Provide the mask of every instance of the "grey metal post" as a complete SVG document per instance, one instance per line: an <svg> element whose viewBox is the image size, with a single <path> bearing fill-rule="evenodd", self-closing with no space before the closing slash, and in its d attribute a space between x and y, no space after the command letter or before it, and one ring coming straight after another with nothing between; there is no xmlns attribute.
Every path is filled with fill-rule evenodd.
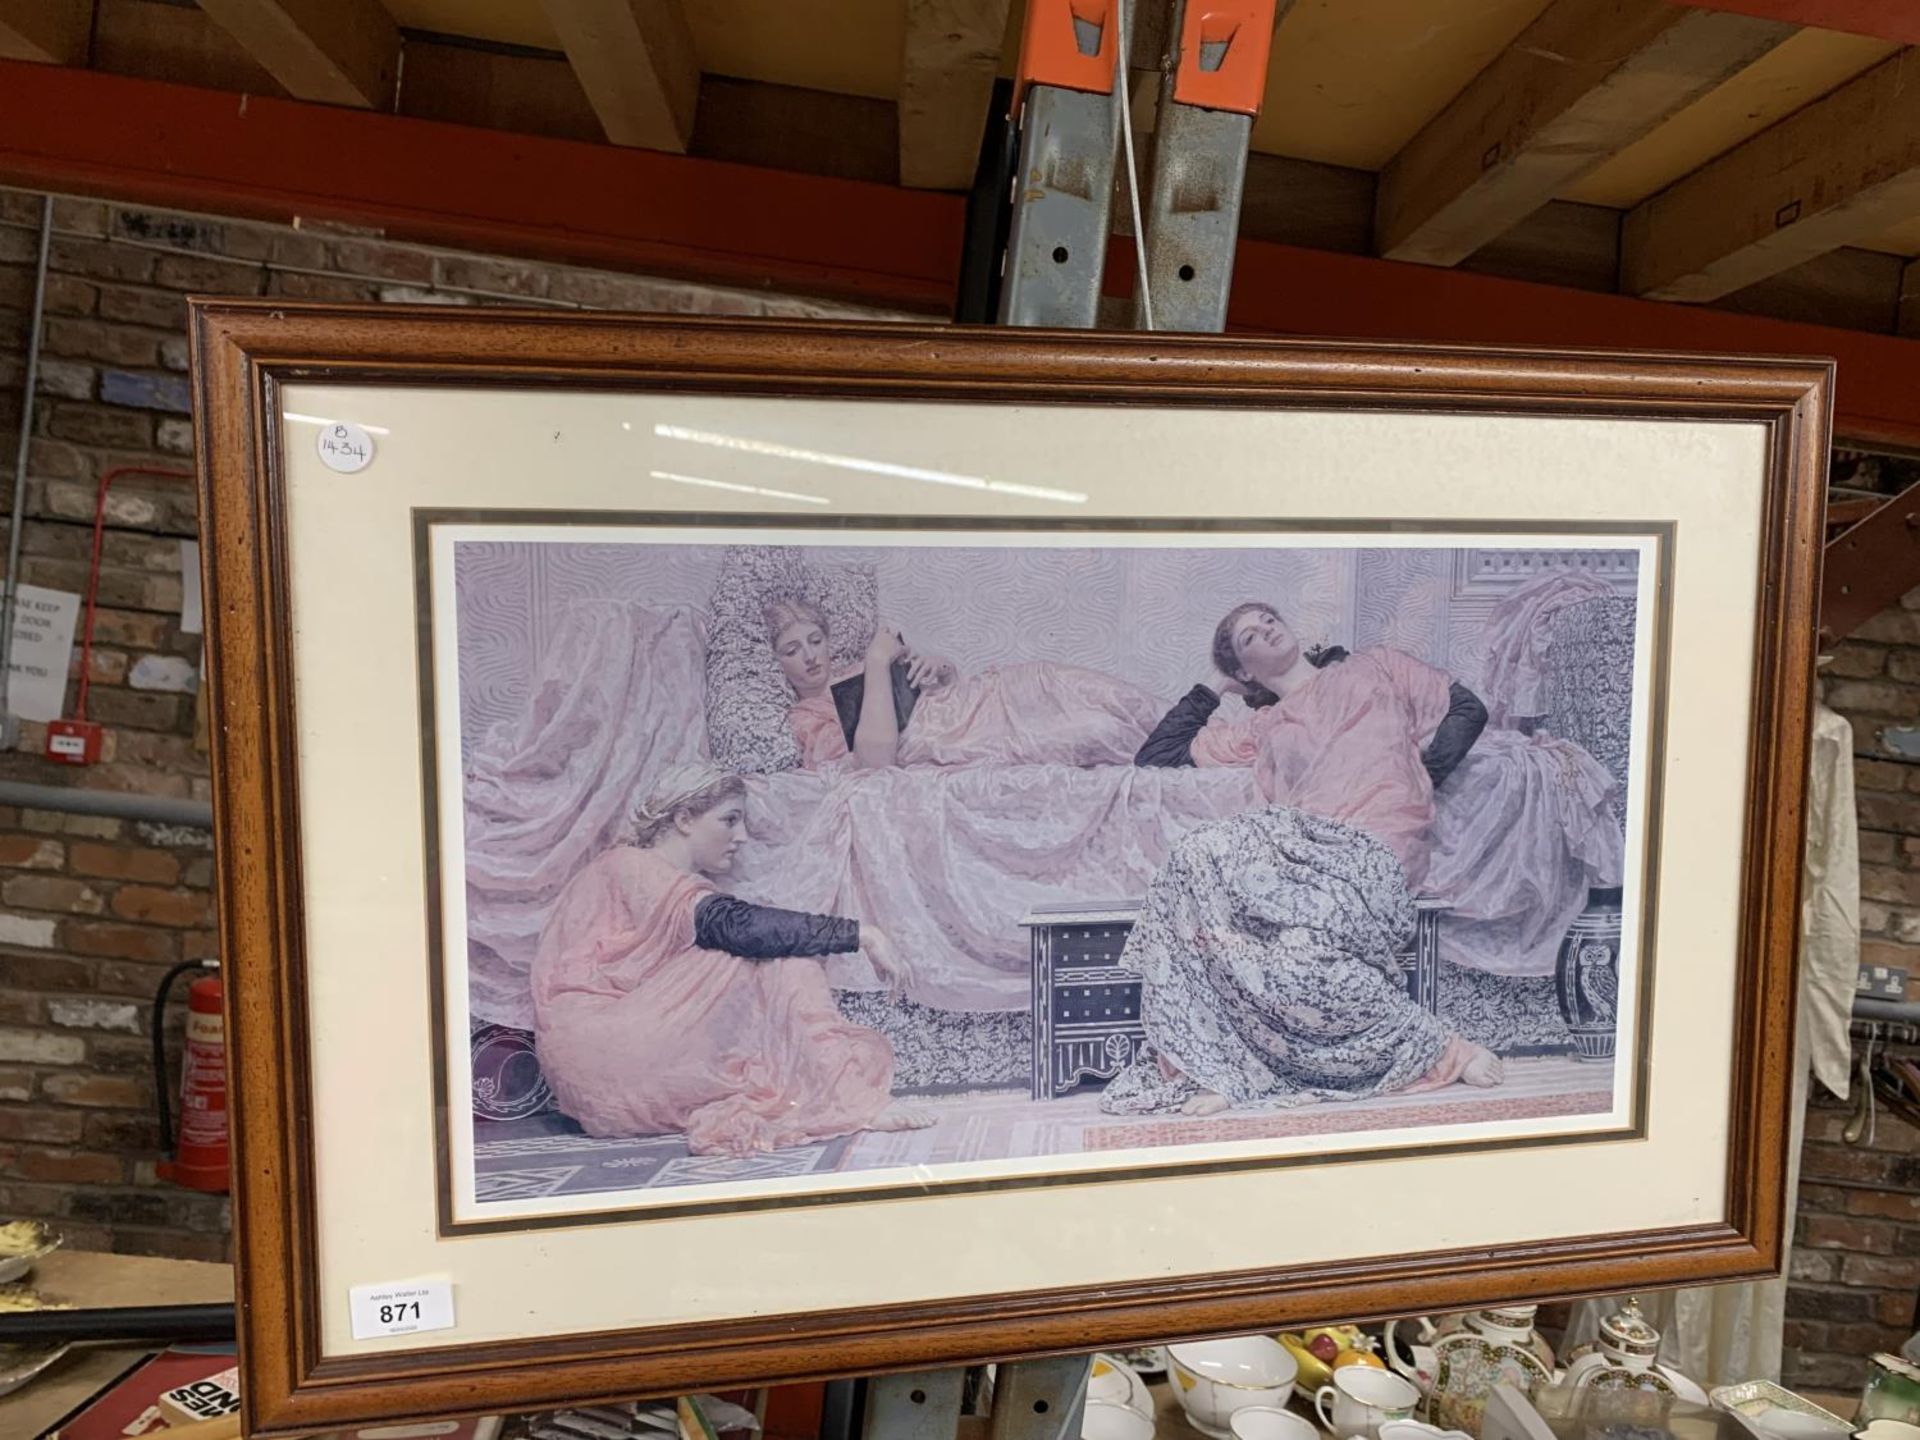
<svg viewBox="0 0 1920 1440"><path fill-rule="evenodd" d="M1012 211L998 322L1008 325L1094 328L1107 249L1119 133L1111 97L1048 86L1033 86L1022 108L1018 167L1013 182Z"/></svg>
<svg viewBox="0 0 1920 1440"><path fill-rule="evenodd" d="M1185 0L1173 0L1148 182L1145 244L1155 329L1207 333L1224 330L1241 209L1252 123L1251 116L1179 103L1173 95ZM1216 54L1203 53L1199 65L1214 70L1225 60L1225 46ZM1136 305L1134 328L1147 327Z"/></svg>
<svg viewBox="0 0 1920 1440"><path fill-rule="evenodd" d="M4 593L0 595L0 744L11 748L18 724L10 709L11 655L25 517L26 484L49 257L53 209L52 196L43 196L18 440L16 451Z"/></svg>
<svg viewBox="0 0 1920 1440"><path fill-rule="evenodd" d="M967 1416L964 1434L971 1440L1078 1440L1090 1370L1089 1356L1066 1356L1002 1364L997 1367L988 1416L984 1417ZM968 1370L958 1368L875 1377L869 1381L860 1440L954 1440L961 1436Z"/></svg>

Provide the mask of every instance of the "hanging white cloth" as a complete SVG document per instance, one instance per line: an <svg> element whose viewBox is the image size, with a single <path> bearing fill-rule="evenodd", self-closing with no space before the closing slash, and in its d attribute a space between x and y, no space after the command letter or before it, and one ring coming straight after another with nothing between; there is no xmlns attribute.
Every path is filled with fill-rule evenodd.
<svg viewBox="0 0 1920 1440"><path fill-rule="evenodd" d="M1802 928L1799 991L1799 1036L1815 1078L1842 1100L1848 1096L1851 1071L1850 1021L1860 953L1860 908L1857 811L1854 784L1853 733L1848 721L1822 703L1816 701L1812 736L1806 861L1803 871Z"/></svg>
<svg viewBox="0 0 1920 1440"><path fill-rule="evenodd" d="M1853 733L1847 721L1822 703L1815 703L1807 803L1807 844L1803 865L1800 964L1787 1186L1789 1227L1780 1276L1763 1281L1691 1288L1640 1297L1643 1313L1663 1335L1658 1360L1708 1388L1751 1380L1779 1378L1792 1217L1797 1191L1809 1072L1837 1095L1846 1098L1850 1073L1849 1021L1860 949L1858 829L1854 790ZM1617 1297L1584 1301L1577 1307L1565 1341L1568 1348L1594 1339L1600 1318L1617 1308Z"/></svg>

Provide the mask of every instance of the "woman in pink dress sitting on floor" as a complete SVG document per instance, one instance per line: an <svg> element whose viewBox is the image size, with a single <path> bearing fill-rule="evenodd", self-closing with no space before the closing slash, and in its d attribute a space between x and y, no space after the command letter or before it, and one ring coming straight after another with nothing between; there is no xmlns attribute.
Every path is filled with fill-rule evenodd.
<svg viewBox="0 0 1920 1440"><path fill-rule="evenodd" d="M890 1093L894 1056L886 1038L839 1015L818 956L859 950L898 991L911 978L907 965L880 931L852 920L756 906L723 894L708 877L727 874L746 835L741 778L699 761L668 772L636 817L632 841L609 848L567 884L543 929L531 976L539 1060L562 1110L596 1138L684 1133L691 1154L743 1156L862 1131L919 1128L932 1122L927 1113L895 1104Z"/></svg>
<svg viewBox="0 0 1920 1440"><path fill-rule="evenodd" d="M1053 764L1084 766L1129 764L1159 712L1159 702L1140 688L1090 668L1049 661L1030 661L997 666L962 678L950 661L913 652L890 623L878 623L860 669L836 673L831 664L828 628L821 610L803 598L782 596L767 606L768 640L796 699L789 719L806 769L847 761L858 767ZM851 696L844 717L834 691Z"/></svg>

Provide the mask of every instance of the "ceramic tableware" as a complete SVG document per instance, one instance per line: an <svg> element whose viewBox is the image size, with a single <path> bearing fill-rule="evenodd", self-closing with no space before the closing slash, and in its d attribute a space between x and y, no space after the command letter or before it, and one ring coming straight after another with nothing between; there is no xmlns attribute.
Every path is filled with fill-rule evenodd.
<svg viewBox="0 0 1920 1440"><path fill-rule="evenodd" d="M62 1235L41 1221L27 1220L0 1225L0 1283L11 1282L26 1274L36 1262L51 1253L63 1243Z"/></svg>
<svg viewBox="0 0 1920 1440"><path fill-rule="evenodd" d="M1269 1336L1251 1335L1168 1347L1169 1380L1190 1424L1214 1440L1231 1440L1230 1419L1236 1411L1252 1406L1282 1408L1292 1394L1299 1367L1283 1346Z"/></svg>
<svg viewBox="0 0 1920 1440"><path fill-rule="evenodd" d="M1289 1410L1277 1407L1251 1406L1237 1411L1231 1416L1230 1429L1234 1440L1324 1440L1319 1431L1311 1421Z"/></svg>
<svg viewBox="0 0 1920 1440"><path fill-rule="evenodd" d="M1421 1395L1414 1383L1393 1371L1349 1365L1334 1372L1331 1383L1316 1391L1313 1404L1323 1424L1337 1437L1363 1437L1367 1440L1379 1440L1382 1425L1390 1421L1410 1419Z"/></svg>
<svg viewBox="0 0 1920 1440"><path fill-rule="evenodd" d="M1413 1419L1383 1421L1379 1427L1379 1440L1474 1440L1461 1431L1444 1430L1436 1426Z"/></svg>
<svg viewBox="0 0 1920 1440"><path fill-rule="evenodd" d="M1154 1403L1146 1383L1130 1365L1116 1355L1101 1353L1091 1357L1087 1395L1089 1401L1124 1405L1151 1419L1154 1413Z"/></svg>
<svg viewBox="0 0 1920 1440"><path fill-rule="evenodd" d="M1154 1440L1155 1426L1152 1418L1127 1405L1089 1398L1084 1406L1080 1432L1081 1440Z"/></svg>
<svg viewBox="0 0 1920 1440"><path fill-rule="evenodd" d="M1857 1412L1857 1419L1863 1425L1873 1420L1885 1419L1920 1425L1920 1368L1896 1355L1882 1353L1871 1356L1868 1377Z"/></svg>
<svg viewBox="0 0 1920 1440"><path fill-rule="evenodd" d="M1419 1320L1418 1339L1432 1351L1409 1364L1401 1351L1416 1348L1397 1343L1397 1325L1387 1326L1386 1354L1395 1371L1419 1386L1424 1396L1421 1418L1445 1428L1478 1435L1488 1396L1498 1383L1510 1384L1526 1397L1553 1380L1553 1353L1534 1328L1535 1307L1530 1305L1492 1307L1453 1318L1437 1327Z"/></svg>

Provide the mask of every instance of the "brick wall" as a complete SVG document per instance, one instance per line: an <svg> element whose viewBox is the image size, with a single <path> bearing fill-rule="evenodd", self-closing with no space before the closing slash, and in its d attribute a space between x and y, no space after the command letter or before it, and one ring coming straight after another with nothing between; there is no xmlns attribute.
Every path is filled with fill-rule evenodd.
<svg viewBox="0 0 1920 1440"><path fill-rule="evenodd" d="M1897 1348L1920 1324L1920 1134L1881 1111L1871 1144L1847 1146L1841 1136L1852 1109L1815 1086L1807 1120L1797 1233L1788 1303L1788 1378L1809 1386L1857 1387L1865 1379L1864 1355ZM1837 645L1825 670L1825 699L1854 725L1861 875L1862 961L1907 971L1909 998L1920 999L1920 764L1901 758L1887 740L1887 730L1920 725L1920 589ZM1842 455L1835 460L1834 483L1891 494L1920 478L1920 462Z"/></svg>
<svg viewBox="0 0 1920 1440"><path fill-rule="evenodd" d="M1920 1137L1913 1128L1883 1112L1877 1117L1872 1145L1847 1146L1841 1136L1852 1109L1817 1088L1808 1112L1798 1219L1787 1304L1785 1378L1789 1385L1850 1391L1865 1382L1865 1357L1877 1351L1897 1351L1916 1328L1916 1293L1920 1288Z"/></svg>
<svg viewBox="0 0 1920 1440"><path fill-rule="evenodd" d="M213 955L210 837L204 830L0 807L0 1215L53 1218L77 1246L215 1258L226 1254L227 1203L156 1181L157 1135L148 1035L155 985L172 961ZM184 301L189 293L468 304L502 303L728 314L848 314L854 310L779 297L383 243L371 236L259 225L65 199L57 203L30 456L21 580L77 594L86 588L97 482L114 466L192 469ZM102 763L83 772L41 760L45 726L28 722L0 767L5 779L206 799L207 756L195 737L200 635L182 632L181 541L196 535L191 482L130 475L109 490L88 710L107 727ZM0 447L8 490L19 423L40 196L0 189Z"/></svg>

